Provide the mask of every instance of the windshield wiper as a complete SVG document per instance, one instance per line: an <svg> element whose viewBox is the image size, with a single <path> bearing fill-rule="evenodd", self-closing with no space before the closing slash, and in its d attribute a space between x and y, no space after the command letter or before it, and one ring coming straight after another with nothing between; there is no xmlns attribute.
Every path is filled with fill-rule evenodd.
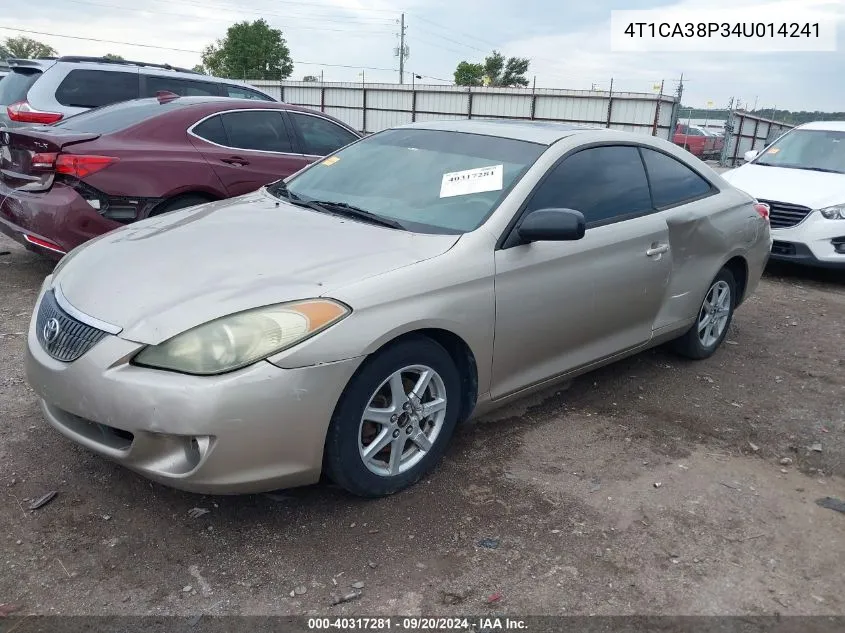
<svg viewBox="0 0 845 633"><path fill-rule="evenodd" d="M267 191L272 195L279 197L284 197L292 202L296 202L300 199L289 191L284 180L280 180L267 186Z"/></svg>
<svg viewBox="0 0 845 633"><path fill-rule="evenodd" d="M777 164L769 162L756 162L752 164L763 166L769 166L792 169L814 171L826 173L836 173L840 174L845 173L839 170L830 169L819 167L795 165L796 164Z"/></svg>
<svg viewBox="0 0 845 633"><path fill-rule="evenodd" d="M794 166L795 169L799 169L827 173L835 173L840 174L845 173L839 170L824 168L820 167L802 166Z"/></svg>
<svg viewBox="0 0 845 633"><path fill-rule="evenodd" d="M267 186L267 191L272 195L285 198L294 205L309 208L319 212L354 218L378 225L401 230L407 230L405 226L396 220L375 214L364 209L343 202L310 200L304 199L289 191L285 182L281 180Z"/></svg>
<svg viewBox="0 0 845 633"><path fill-rule="evenodd" d="M302 202L319 210L327 211L333 214L357 219L382 226L402 230L407 230L405 226L396 220L379 215L366 210L344 202L311 200L303 201Z"/></svg>

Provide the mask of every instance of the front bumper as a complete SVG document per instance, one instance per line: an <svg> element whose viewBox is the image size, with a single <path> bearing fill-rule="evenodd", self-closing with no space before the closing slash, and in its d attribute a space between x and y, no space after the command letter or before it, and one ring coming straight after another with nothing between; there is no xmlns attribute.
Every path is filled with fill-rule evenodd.
<svg viewBox="0 0 845 633"><path fill-rule="evenodd" d="M56 183L49 191L30 193L12 189L0 181L0 231L23 245L30 250L58 259L77 246L93 238L123 225L102 216L94 209L71 187ZM45 247L38 242L52 243L56 248Z"/></svg>
<svg viewBox="0 0 845 633"><path fill-rule="evenodd" d="M244 369L220 376L198 377L134 366L128 362L142 346L109 334L77 360L68 364L55 360L44 351L36 337L33 318L27 338L26 367L28 381L39 397L46 420L68 438L153 480L178 489L211 494L233 494L259 492L314 483L320 477L325 436L336 402L362 358L296 369L281 369L264 360ZM40 294L49 287L49 277Z"/></svg>
<svg viewBox="0 0 845 633"><path fill-rule="evenodd" d="M805 220L793 227L772 229L773 245L771 259L815 267L835 269L845 269L845 252L837 252L837 245L845 239L845 220L827 220L817 211L813 211Z"/></svg>

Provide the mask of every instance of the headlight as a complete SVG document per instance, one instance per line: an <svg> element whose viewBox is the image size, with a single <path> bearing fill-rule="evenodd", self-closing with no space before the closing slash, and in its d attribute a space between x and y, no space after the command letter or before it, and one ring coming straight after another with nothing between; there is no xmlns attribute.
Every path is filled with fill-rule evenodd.
<svg viewBox="0 0 845 633"><path fill-rule="evenodd" d="M349 307L328 299L314 299L263 307L223 317L196 327L157 345L147 347L134 357L133 364L197 375L210 375L223 373L247 366L301 342L337 322L349 314Z"/></svg>
<svg viewBox="0 0 845 633"><path fill-rule="evenodd" d="M833 220L838 219L845 219L845 205L835 205L820 210L821 213L825 218Z"/></svg>

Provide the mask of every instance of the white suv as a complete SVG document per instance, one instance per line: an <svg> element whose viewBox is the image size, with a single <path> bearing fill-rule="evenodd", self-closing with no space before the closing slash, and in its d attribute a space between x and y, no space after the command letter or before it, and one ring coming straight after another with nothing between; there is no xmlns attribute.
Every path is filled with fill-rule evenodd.
<svg viewBox="0 0 845 633"><path fill-rule="evenodd" d="M53 59L8 59L10 72L0 80L0 128L52 123L95 107L142 97L152 97L163 90L182 96L217 96L275 101L271 96L257 89L235 81L208 76L190 70L164 65L86 57L60 57Z"/></svg>
<svg viewBox="0 0 845 633"><path fill-rule="evenodd" d="M724 179L769 206L773 242L771 258L819 267L845 269L845 122L814 122L802 125L789 131L760 152L750 151L745 153L746 164L723 174Z"/></svg>

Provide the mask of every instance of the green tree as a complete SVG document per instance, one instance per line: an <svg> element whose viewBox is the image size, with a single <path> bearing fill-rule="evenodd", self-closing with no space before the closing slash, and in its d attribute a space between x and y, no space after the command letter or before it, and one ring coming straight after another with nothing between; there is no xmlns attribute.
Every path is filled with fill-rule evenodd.
<svg viewBox="0 0 845 633"><path fill-rule="evenodd" d="M117 61L125 61L125 60L122 56L115 54L109 53L103 56L103 57L110 60Z"/></svg>
<svg viewBox="0 0 845 633"><path fill-rule="evenodd" d="M479 86L483 85L484 71L484 64L471 63L466 61L462 61L458 65L454 74L455 84L461 86Z"/></svg>
<svg viewBox="0 0 845 633"><path fill-rule="evenodd" d="M205 69L203 65L199 64L195 65L192 69L193 71L202 74L207 74Z"/></svg>
<svg viewBox="0 0 845 633"><path fill-rule="evenodd" d="M303 81L306 82L318 82L319 78L313 75L307 75L303 77Z"/></svg>
<svg viewBox="0 0 845 633"><path fill-rule="evenodd" d="M456 84L466 86L480 86L484 85L499 86L527 86L529 82L526 76L531 60L524 58L511 57L506 59L500 52L494 50L492 54L484 59L484 63L474 63L463 61L459 63L454 74Z"/></svg>
<svg viewBox="0 0 845 633"><path fill-rule="evenodd" d="M51 47L35 40L25 37L8 37L5 41L3 46L10 57L26 59L31 59L45 57L53 57L57 56L57 51Z"/></svg>
<svg viewBox="0 0 845 633"><path fill-rule="evenodd" d="M280 30L271 28L263 18L250 23L246 21L233 24L227 31L226 37L207 47L202 55L203 66L211 74L224 77L255 79L284 79L290 76L293 70L293 63L290 57L290 52Z"/></svg>

